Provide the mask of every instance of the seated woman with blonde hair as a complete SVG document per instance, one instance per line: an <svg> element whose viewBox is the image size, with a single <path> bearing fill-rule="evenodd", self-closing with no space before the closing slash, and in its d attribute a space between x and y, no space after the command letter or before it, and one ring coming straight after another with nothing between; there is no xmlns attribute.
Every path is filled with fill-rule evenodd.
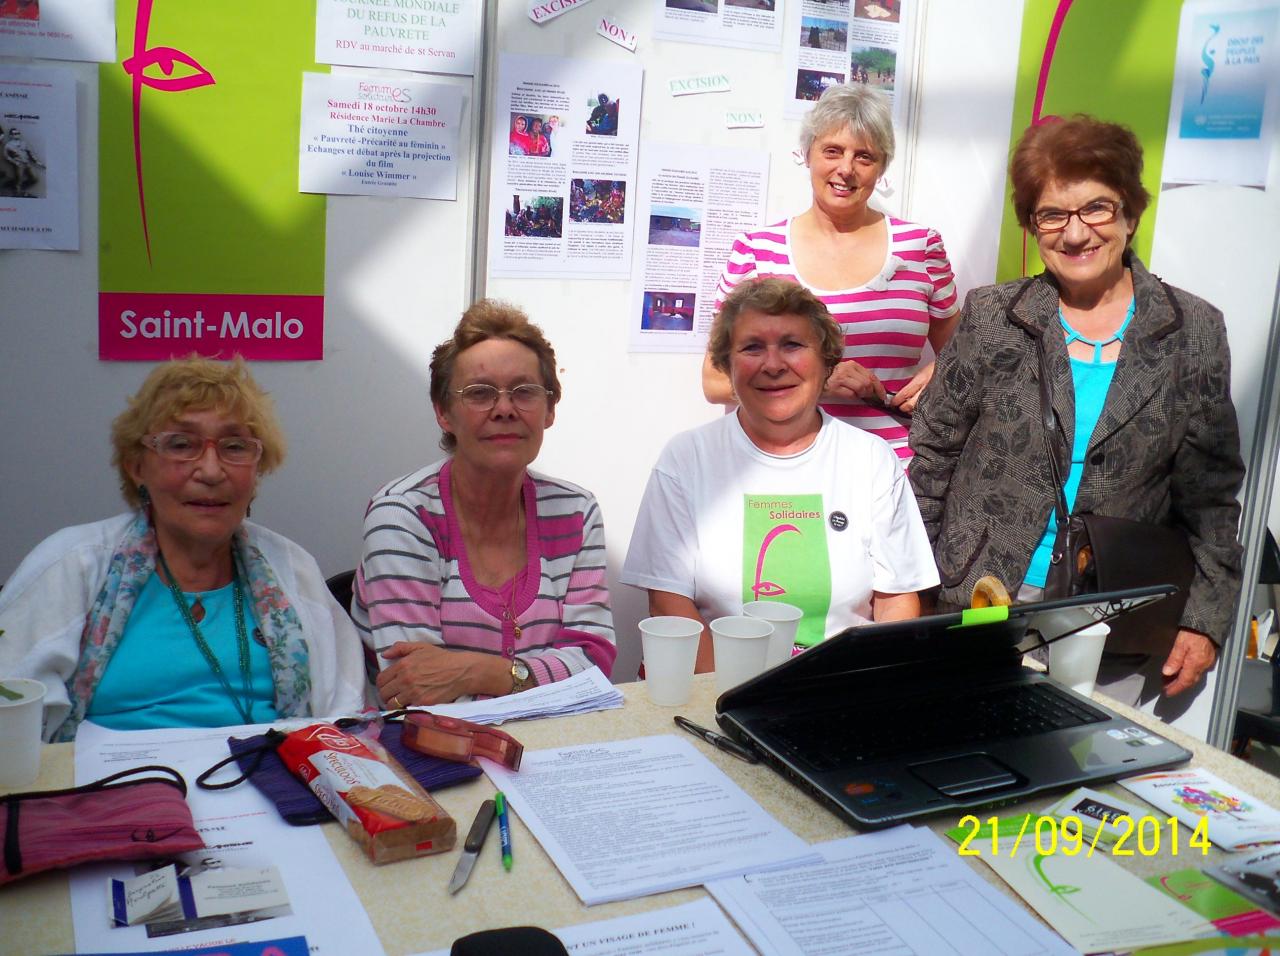
<svg viewBox="0 0 1280 956"><path fill-rule="evenodd" d="M163 364L154 369L112 427L113 457L129 512L95 523L65 528L42 542L24 560L0 592L0 672L44 682L44 739L72 740L82 720L119 730L188 726L218 726L270 722L280 717L329 715L361 709L365 685L359 642L349 618L331 596L315 560L295 543L246 520L259 478L281 464L286 445L270 401L239 359L229 363L190 358Z"/></svg>
<svg viewBox="0 0 1280 956"><path fill-rule="evenodd" d="M435 348L430 367L430 395L446 458L388 483L373 496L365 516L363 556L356 577L352 614L370 651L380 654L377 687L382 700L392 708L451 701L473 695L500 696L569 677L596 664L608 677L617 651L605 575L604 528L595 498L579 486L530 471L561 395L554 350L537 327L515 306L485 299L468 308L450 338Z"/></svg>

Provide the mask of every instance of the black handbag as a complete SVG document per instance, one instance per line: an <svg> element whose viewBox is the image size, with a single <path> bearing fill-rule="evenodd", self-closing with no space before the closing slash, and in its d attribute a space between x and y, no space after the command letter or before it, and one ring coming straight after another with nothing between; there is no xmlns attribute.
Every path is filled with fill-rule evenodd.
<svg viewBox="0 0 1280 956"><path fill-rule="evenodd" d="M1106 652L1164 655L1171 649L1188 596L1195 565L1185 533L1171 526L1089 513L1068 513L1059 461L1060 447L1057 416L1053 408L1047 356L1042 341L1037 343L1040 368L1040 396L1050 470L1054 486L1057 529L1044 589L1045 600L1144 586L1168 584L1177 586L1178 592L1110 622L1111 632L1106 643Z"/></svg>

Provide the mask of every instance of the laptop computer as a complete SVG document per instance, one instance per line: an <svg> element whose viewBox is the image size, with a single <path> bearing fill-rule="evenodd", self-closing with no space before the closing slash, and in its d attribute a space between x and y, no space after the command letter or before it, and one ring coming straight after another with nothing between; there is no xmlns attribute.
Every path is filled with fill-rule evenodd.
<svg viewBox="0 0 1280 956"><path fill-rule="evenodd" d="M881 828L930 814L1020 800L1032 794L1161 769L1189 760L1191 753L1023 665L1022 653L1033 645L1058 639L1096 621L1107 621L1176 592L1172 586L1156 586L1001 608L983 609L849 629L724 693L716 703L717 721L730 737L756 750L767 764L859 828Z"/></svg>

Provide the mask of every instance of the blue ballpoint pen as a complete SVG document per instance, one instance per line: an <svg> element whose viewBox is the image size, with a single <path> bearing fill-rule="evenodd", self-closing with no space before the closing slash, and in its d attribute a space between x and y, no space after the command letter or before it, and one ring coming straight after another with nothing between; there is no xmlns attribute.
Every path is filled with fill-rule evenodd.
<svg viewBox="0 0 1280 956"><path fill-rule="evenodd" d="M513 860L508 811L505 795L501 792L497 792L494 797L498 818L503 866L506 871L511 871Z"/></svg>

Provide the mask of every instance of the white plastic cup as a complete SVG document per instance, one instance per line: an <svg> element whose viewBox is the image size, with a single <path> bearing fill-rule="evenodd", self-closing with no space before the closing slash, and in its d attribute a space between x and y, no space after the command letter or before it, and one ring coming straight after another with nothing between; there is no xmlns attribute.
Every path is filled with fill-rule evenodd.
<svg viewBox="0 0 1280 956"><path fill-rule="evenodd" d="M1055 680L1086 696L1092 695L1103 650L1109 631L1109 626L1104 623L1097 623L1082 629L1074 634L1057 640L1049 644L1049 674Z"/></svg>
<svg viewBox="0 0 1280 956"><path fill-rule="evenodd" d="M774 629L767 652L765 666L767 670L789 659L792 655L799 623L804 613L801 608L783 602L769 601L753 601L743 605L743 615L771 622Z"/></svg>
<svg viewBox="0 0 1280 956"><path fill-rule="evenodd" d="M686 704L690 697L699 642L703 627L700 621L678 616L657 616L640 620L640 625L646 689L650 700L654 705L671 707Z"/></svg>
<svg viewBox="0 0 1280 956"><path fill-rule="evenodd" d="M768 621L746 616L727 616L713 620L710 625L713 637L717 694L721 694L764 671L770 642L774 632L774 626Z"/></svg>
<svg viewBox="0 0 1280 956"><path fill-rule="evenodd" d="M19 699L12 699L0 692L0 788L12 789L26 786L34 782L39 772L42 740L42 703L47 689L40 681L23 678L2 678L0 684L4 690L20 695Z"/></svg>

